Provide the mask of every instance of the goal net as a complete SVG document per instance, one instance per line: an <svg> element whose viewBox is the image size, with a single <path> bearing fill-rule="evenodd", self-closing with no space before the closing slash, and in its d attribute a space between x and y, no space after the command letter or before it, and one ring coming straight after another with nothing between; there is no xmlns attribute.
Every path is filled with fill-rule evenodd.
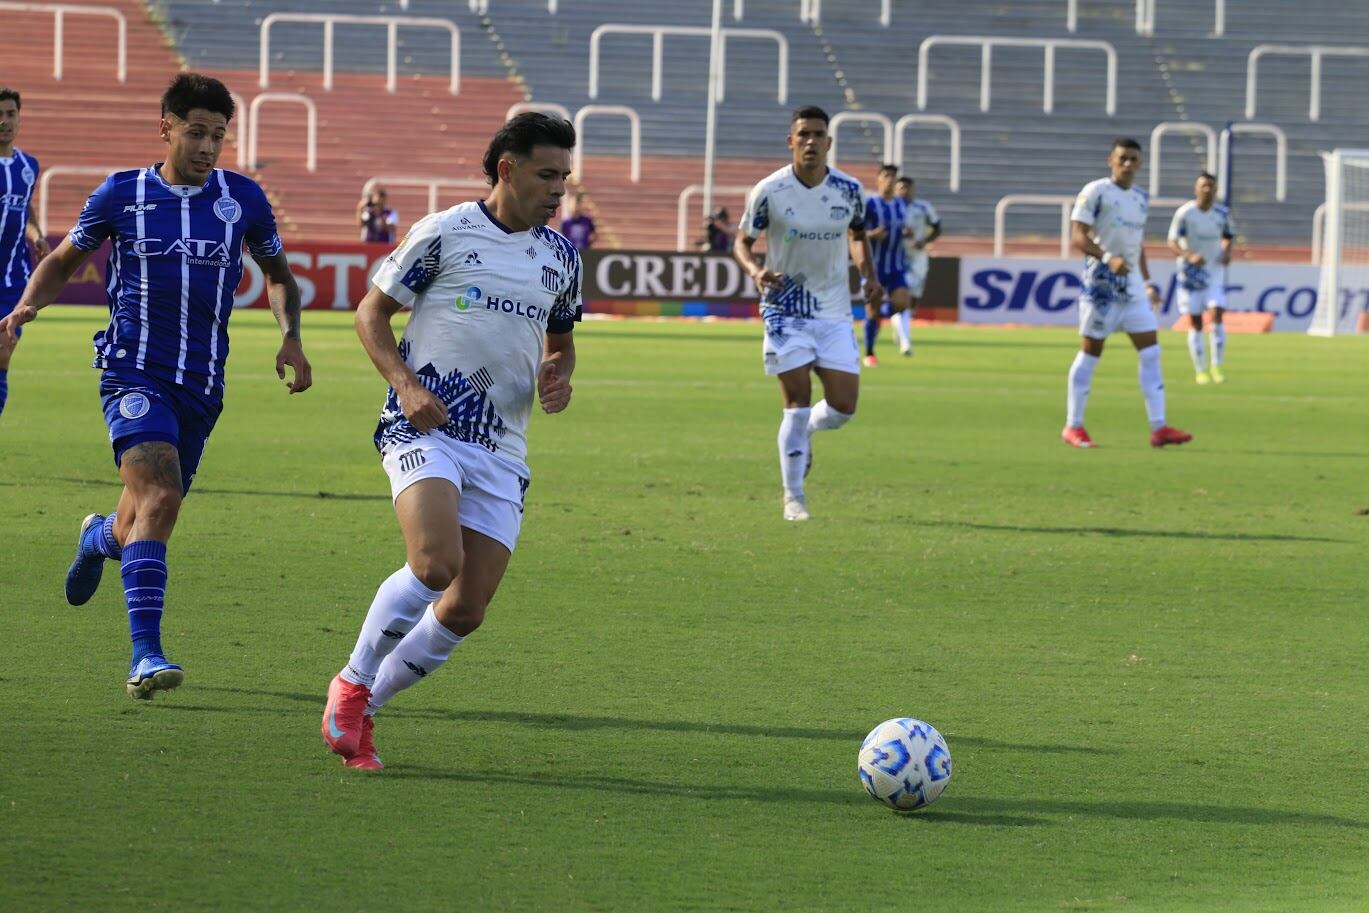
<svg viewBox="0 0 1369 913"><path fill-rule="evenodd" d="M1363 327L1369 295L1369 149L1339 149L1324 154L1327 194L1321 240L1320 276L1317 303L1308 333L1325 336L1354 333Z"/></svg>

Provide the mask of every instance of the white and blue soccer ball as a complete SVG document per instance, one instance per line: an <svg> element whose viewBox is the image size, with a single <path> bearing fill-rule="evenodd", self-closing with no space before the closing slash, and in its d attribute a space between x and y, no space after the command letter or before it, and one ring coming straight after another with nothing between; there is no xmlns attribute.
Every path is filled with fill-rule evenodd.
<svg viewBox="0 0 1369 913"><path fill-rule="evenodd" d="M858 763L859 778L872 798L900 812L912 811L934 802L949 784L952 774L952 761L945 739L932 725L911 717L886 720L873 729L861 744Z"/></svg>

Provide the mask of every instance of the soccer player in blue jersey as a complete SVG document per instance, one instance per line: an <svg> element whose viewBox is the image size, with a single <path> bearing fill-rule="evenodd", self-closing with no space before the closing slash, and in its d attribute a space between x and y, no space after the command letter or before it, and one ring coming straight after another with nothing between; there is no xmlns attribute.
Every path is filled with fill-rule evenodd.
<svg viewBox="0 0 1369 913"><path fill-rule="evenodd" d="M76 558L67 574L66 597L73 606L89 601L99 584L105 559L120 560L133 648L126 690L135 699L151 699L156 690L175 688L183 680L183 668L166 660L159 635L167 581L167 544L222 405L228 342L226 326L242 271L243 244L266 275L269 300L284 336L276 361L278 377L292 369L291 394L309 388L312 372L300 343L300 295L277 236L272 209L260 187L247 177L215 167L235 105L228 90L217 80L192 73L175 77L162 98L160 132L167 147L166 159L147 168L113 173L89 198L75 228L39 266L14 311L0 323L0 345L15 343L19 326L35 319L40 309L52 303L79 265L108 238L110 242L109 325L94 336L94 367L101 369L100 391L114 456L124 488L115 513L89 516L81 523Z"/></svg>
<svg viewBox="0 0 1369 913"><path fill-rule="evenodd" d="M869 367L876 366L875 345L878 339L881 315L894 316L908 309L910 301L906 275L907 267L903 239L907 208L905 201L896 195L897 167L886 163L879 170L877 177L878 194L870 196L866 202L865 224L879 284L883 287L886 297L879 310L868 308L864 327L866 352L863 364Z"/></svg>
<svg viewBox="0 0 1369 913"><path fill-rule="evenodd" d="M569 405L575 360L573 327L581 312L581 259L572 241L547 226L557 214L571 167L576 130L568 121L529 111L510 120L493 136L482 163L492 188L485 200L464 203L421 219L375 273L373 284L357 309L356 326L364 348L390 387L375 435L406 547L406 564L380 583L349 660L329 685L321 726L323 740L350 767L375 771L383 767L374 743L374 714L398 693L431 676L482 623L515 549L531 474L526 463L528 424L536 397L545 413L559 413ZM390 319L406 305L413 308L401 341L396 343Z"/></svg>
<svg viewBox="0 0 1369 913"><path fill-rule="evenodd" d="M16 90L0 85L0 180L0 247L0 318L7 316L18 302L28 282L31 271L29 244L39 262L50 251L37 221L31 204L40 169L38 159L15 147L19 131L21 98ZM4 411L8 393L8 371L14 347L0 342L0 414Z"/></svg>

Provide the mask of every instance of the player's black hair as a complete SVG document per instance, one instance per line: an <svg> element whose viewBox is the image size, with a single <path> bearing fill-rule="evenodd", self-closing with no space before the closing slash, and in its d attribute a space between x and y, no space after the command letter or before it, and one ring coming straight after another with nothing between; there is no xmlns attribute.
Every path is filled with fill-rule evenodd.
<svg viewBox="0 0 1369 913"><path fill-rule="evenodd" d="M811 105L802 106L794 110L791 115L791 124L802 119L820 119L826 124L830 124L830 117L821 107Z"/></svg>
<svg viewBox="0 0 1369 913"><path fill-rule="evenodd" d="M567 120L538 112L525 112L507 121L492 138L483 158L483 170L491 187L498 183L498 162L505 153L511 153L517 156L529 156L535 146L548 145L570 150L575 148L577 137L573 124Z"/></svg>
<svg viewBox="0 0 1369 913"><path fill-rule="evenodd" d="M1113 142L1110 148L1110 151L1120 148L1127 149L1132 149L1140 152L1142 148L1139 142L1133 138L1129 137L1117 137Z"/></svg>
<svg viewBox="0 0 1369 913"><path fill-rule="evenodd" d="M226 120L231 121L235 113L235 104L227 87L217 79L195 73L181 73L172 80L161 99L161 111L163 116L169 113L186 120L191 110L197 108L224 115Z"/></svg>
<svg viewBox="0 0 1369 913"><path fill-rule="evenodd" d="M1203 171L1197 176L1197 180L1202 180L1204 179L1213 181L1214 183L1218 182L1216 176L1206 171Z"/></svg>
<svg viewBox="0 0 1369 913"><path fill-rule="evenodd" d="M896 185L901 184L906 184L911 186L915 184L915 179L910 176L901 176L896 181Z"/></svg>
<svg viewBox="0 0 1369 913"><path fill-rule="evenodd" d="M6 86L0 86L0 101L10 100L14 101L17 109L22 108L20 94L18 91Z"/></svg>
<svg viewBox="0 0 1369 913"><path fill-rule="evenodd" d="M878 172L881 175L888 173L897 175L898 169L896 165L886 163L881 165Z"/></svg>

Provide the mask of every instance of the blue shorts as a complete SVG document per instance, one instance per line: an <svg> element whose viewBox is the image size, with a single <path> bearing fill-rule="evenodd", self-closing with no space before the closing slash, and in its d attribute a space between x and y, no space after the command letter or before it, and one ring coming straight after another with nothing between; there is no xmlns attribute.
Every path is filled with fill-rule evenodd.
<svg viewBox="0 0 1369 913"><path fill-rule="evenodd" d="M138 444L155 441L168 442L177 448L182 478L182 493L188 492L202 457L206 442L222 408L221 402L204 399L171 382L159 379L137 369L111 368L102 373L99 389L116 465L120 464L125 452Z"/></svg>
<svg viewBox="0 0 1369 913"><path fill-rule="evenodd" d="M12 286L8 287L0 286L0 319L6 317L16 306L22 296L25 286ZM22 336L22 326L16 329L16 336Z"/></svg>
<svg viewBox="0 0 1369 913"><path fill-rule="evenodd" d="M887 296L897 289L908 288L906 273L904 271L884 272L881 271L877 273L877 279L884 290Z"/></svg>

